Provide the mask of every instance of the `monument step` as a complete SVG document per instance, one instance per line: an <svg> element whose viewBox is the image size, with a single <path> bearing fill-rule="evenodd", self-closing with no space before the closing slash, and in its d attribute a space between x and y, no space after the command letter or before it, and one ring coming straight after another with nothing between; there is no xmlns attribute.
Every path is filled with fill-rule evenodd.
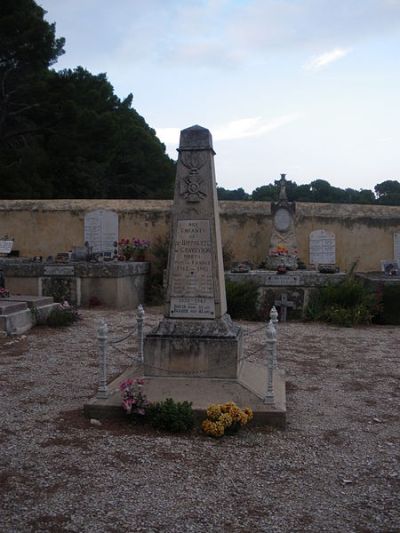
<svg viewBox="0 0 400 533"><path fill-rule="evenodd" d="M6 298L1 298L0 303L0 315L9 315L15 313L19 311L23 311L27 309L27 306L25 302L15 302Z"/></svg>
<svg viewBox="0 0 400 533"><path fill-rule="evenodd" d="M54 299L51 297L42 296L20 295L11 295L5 299L4 297L4 301L9 302L25 302L29 308L33 308L33 307L37 308L45 306L54 303Z"/></svg>
<svg viewBox="0 0 400 533"><path fill-rule="evenodd" d="M192 407L198 420L205 419L207 407L213 403L224 403L228 401L234 401L239 407L251 407L254 414L253 425L258 426L268 425L285 429L286 423L286 393L285 376L282 370L275 370L273 375L274 401L266 404L263 400L266 390L266 367L260 371L260 366L245 362L239 375L238 379L182 377L144 377L144 392L150 402L161 401L171 397L176 401L187 401L192 402ZM108 385L109 397L105 399L93 398L83 406L86 417L103 419L120 418L123 414L119 384L127 379L142 375L143 366L129 368L122 374ZM254 381L254 375L258 376Z"/></svg>

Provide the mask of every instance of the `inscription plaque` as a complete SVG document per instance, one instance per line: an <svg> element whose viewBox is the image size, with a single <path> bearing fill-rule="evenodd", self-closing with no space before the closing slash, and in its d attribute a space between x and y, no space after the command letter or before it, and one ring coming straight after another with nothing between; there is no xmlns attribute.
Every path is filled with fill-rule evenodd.
<svg viewBox="0 0 400 533"><path fill-rule="evenodd" d="M175 245L173 251L173 262L174 268L171 281L171 316L179 318L189 317L194 318L215 318L214 289L213 281L210 224L209 220L179 220L177 224Z"/></svg>
<svg viewBox="0 0 400 533"><path fill-rule="evenodd" d="M0 253L3 254L9 254L12 250L14 242L15 241L9 240L0 240Z"/></svg>
<svg viewBox="0 0 400 533"><path fill-rule="evenodd" d="M44 269L44 276L60 276L58 277L67 276L74 276L74 266L45 266Z"/></svg>
<svg viewBox="0 0 400 533"><path fill-rule="evenodd" d="M310 263L315 265L324 264L336 264L336 256L335 233L324 230L316 230L311 232L309 237L310 253Z"/></svg>
<svg viewBox="0 0 400 533"><path fill-rule="evenodd" d="M114 248L113 242L118 241L118 215L114 212L100 209L87 213L84 220L84 239L92 248L92 253L107 252L113 252Z"/></svg>
<svg viewBox="0 0 400 533"><path fill-rule="evenodd" d="M290 214L287 210L283 208L279 208L276 213L274 218L274 222L275 226L278 231L282 231L284 232L288 230L290 226L291 218Z"/></svg>

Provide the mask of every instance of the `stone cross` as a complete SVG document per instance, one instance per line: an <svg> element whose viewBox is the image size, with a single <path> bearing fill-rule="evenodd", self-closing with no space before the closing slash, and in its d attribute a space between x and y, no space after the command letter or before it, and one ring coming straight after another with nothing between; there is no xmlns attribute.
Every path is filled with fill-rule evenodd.
<svg viewBox="0 0 400 533"><path fill-rule="evenodd" d="M287 308L294 308L295 306L294 302L292 302L288 301L288 297L286 293L281 294L281 300L276 300L274 301L274 305L280 307L280 320L281 322L285 322L287 318Z"/></svg>

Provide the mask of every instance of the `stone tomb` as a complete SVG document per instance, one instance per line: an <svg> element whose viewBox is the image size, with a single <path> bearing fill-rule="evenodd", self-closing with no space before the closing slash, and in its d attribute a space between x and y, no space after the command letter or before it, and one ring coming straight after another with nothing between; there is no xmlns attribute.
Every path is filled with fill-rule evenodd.
<svg viewBox="0 0 400 533"><path fill-rule="evenodd" d="M115 248L114 243L118 241L118 216L116 212L99 209L86 213L84 220L84 241L88 243L92 250L92 253L100 253L107 252L112 254Z"/></svg>
<svg viewBox="0 0 400 533"><path fill-rule="evenodd" d="M32 296L28 295L12 295L9 297L0 299L0 330L6 331L8 335L17 334L23 334L36 324L38 320L45 320L49 314L57 305L53 302L53 298Z"/></svg>
<svg viewBox="0 0 400 533"><path fill-rule="evenodd" d="M266 399L268 371L266 365L250 364L243 355L241 327L233 323L226 311L226 300L220 228L211 134L208 130L199 126L194 126L181 132L174 200L172 213L166 302L163 319L144 339L144 389L149 401L160 401L170 397L177 401L191 401L194 411L203 416L209 404L232 401L243 407L250 406L255 414L255 423L266 423L283 427L285 423L286 409L285 382L283 372L278 369L273 369L274 400L268 404ZM110 395L106 400L92 399L84 408L88 416L105 416L122 412L119 384L123 380L134 375L136 369L131 368L109 385Z"/></svg>
<svg viewBox="0 0 400 533"><path fill-rule="evenodd" d="M335 234L332 232L324 230L315 230L310 233L309 240L310 264L317 266L319 265L334 265L336 262L336 253Z"/></svg>

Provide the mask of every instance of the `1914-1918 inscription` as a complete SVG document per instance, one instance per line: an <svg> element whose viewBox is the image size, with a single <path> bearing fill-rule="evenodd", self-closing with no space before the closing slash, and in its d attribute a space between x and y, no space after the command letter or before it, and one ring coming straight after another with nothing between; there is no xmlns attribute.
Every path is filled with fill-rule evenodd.
<svg viewBox="0 0 400 533"><path fill-rule="evenodd" d="M177 225L175 247L173 251L173 269L171 291L171 316L179 318L189 317L194 318L214 318L215 314L213 277L212 272L212 259L210 229L210 222L206 220L178 220Z"/></svg>

